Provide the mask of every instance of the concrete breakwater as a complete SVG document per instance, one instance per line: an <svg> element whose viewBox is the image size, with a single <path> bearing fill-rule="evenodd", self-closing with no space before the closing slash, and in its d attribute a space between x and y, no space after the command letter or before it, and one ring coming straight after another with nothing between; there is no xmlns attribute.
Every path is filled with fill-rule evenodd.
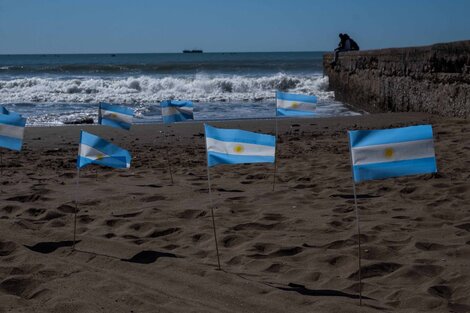
<svg viewBox="0 0 470 313"><path fill-rule="evenodd" d="M369 112L404 112L409 111L433 113L445 116L470 118L470 40L419 47L397 48L363 51L357 51L340 53L339 60L335 66L329 65L333 57L333 53L326 53L323 60L325 73L329 78L329 88L335 92L336 99Z"/></svg>

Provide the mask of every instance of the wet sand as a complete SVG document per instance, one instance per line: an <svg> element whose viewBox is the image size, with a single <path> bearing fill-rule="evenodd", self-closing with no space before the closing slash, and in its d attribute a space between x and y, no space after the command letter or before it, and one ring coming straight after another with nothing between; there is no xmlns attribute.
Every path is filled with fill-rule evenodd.
<svg viewBox="0 0 470 313"><path fill-rule="evenodd" d="M218 271L209 203L204 135L202 123L171 125L137 125L129 132L102 126L75 126L26 129L24 150L19 153L2 149L2 167L0 203L0 312L404 312L470 312L470 122L417 113L400 113L321 119L284 119L279 121L278 160L275 190L273 191L273 166L268 164L218 166L211 169L215 217L222 270ZM387 128L427 123L433 124L439 173L368 182L357 185L361 228L363 289L363 307L359 306L358 262L357 239L348 144L346 133L348 129ZM80 128L99 135L129 150L133 157L131 170L118 170L89 166L81 170L78 189L75 165ZM215 126L274 133L274 120L245 120L209 123ZM71 250L74 222L75 198L78 202L76 251ZM170 181L165 144L161 129L166 131L174 184Z"/></svg>

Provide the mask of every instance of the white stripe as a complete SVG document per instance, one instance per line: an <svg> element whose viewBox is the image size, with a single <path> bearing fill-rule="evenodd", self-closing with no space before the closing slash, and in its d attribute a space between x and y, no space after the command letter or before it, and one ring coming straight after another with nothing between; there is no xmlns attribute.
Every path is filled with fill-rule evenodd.
<svg viewBox="0 0 470 313"><path fill-rule="evenodd" d="M285 100L277 99L277 108L290 109L294 110L309 111L315 111L316 105L317 104L312 103L296 101L289 100Z"/></svg>
<svg viewBox="0 0 470 313"><path fill-rule="evenodd" d="M368 146L353 148L351 152L353 165L359 165L377 163L389 162L424 158L435 157L434 147L432 138L428 140L410 141L397 143L385 144Z"/></svg>
<svg viewBox="0 0 470 313"><path fill-rule="evenodd" d="M83 157L93 160L101 159L109 156L98 150L93 148L93 147L83 144L80 144L79 150L79 154L82 158Z"/></svg>
<svg viewBox="0 0 470 313"><path fill-rule="evenodd" d="M182 111L185 113L189 114L193 112L193 108L191 107L162 107L162 115L165 116L173 115L177 114L181 114L181 110Z"/></svg>
<svg viewBox="0 0 470 313"><path fill-rule="evenodd" d="M120 121L122 121L126 123L132 124L133 120L133 116L118 112L101 109L101 114L102 118Z"/></svg>
<svg viewBox="0 0 470 313"><path fill-rule="evenodd" d="M0 124L0 135L2 136L15 138L19 139L23 139L24 131L24 127L6 124Z"/></svg>
<svg viewBox="0 0 470 313"><path fill-rule="evenodd" d="M227 154L233 155L254 156L275 156L275 147L273 146L260 145L254 144L235 142L230 142L222 141L207 137L206 140L207 146L207 150L209 151Z"/></svg>

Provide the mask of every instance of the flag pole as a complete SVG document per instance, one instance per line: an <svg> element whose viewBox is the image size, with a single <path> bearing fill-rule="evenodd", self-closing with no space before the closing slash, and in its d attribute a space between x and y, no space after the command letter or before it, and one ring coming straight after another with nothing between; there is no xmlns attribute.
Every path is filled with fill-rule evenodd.
<svg viewBox="0 0 470 313"><path fill-rule="evenodd" d="M173 179L172 169L169 157L169 147L166 133L164 130L163 132L165 147L166 157L169 170L171 181L172 186L174 182Z"/></svg>
<svg viewBox="0 0 470 313"><path fill-rule="evenodd" d="M353 191L355 208L356 216L357 231L358 237L358 265L359 269L358 273L359 277L359 296L360 306L362 306L362 285L361 264L361 238L359 218L359 212L357 203L356 186L354 179L353 180Z"/></svg>
<svg viewBox="0 0 470 313"><path fill-rule="evenodd" d="M350 159L352 175L353 187L353 192L355 209L356 219L357 230L358 240L358 265L359 271L358 269L359 287L359 303L361 307L362 305L362 286L361 253L361 239L359 216L359 212L357 203L356 184L354 177L353 164L353 162L351 150L351 140L348 132L349 143L350 149Z"/></svg>
<svg viewBox="0 0 470 313"><path fill-rule="evenodd" d="M218 270L221 270L220 259L217 237L215 220L213 207L214 209L213 203L212 192L210 175L209 160L208 150L207 143L207 139L206 141L206 146L207 166L208 186L209 192L210 206L211 212L211 216L213 228L214 237L216 250L218 267Z"/></svg>
<svg viewBox="0 0 470 313"><path fill-rule="evenodd" d="M277 154L278 150L277 147L278 129L278 125L277 106L277 98L276 101L276 105L275 124L275 144L276 142L275 151L274 169L273 178L273 187L272 189L274 192L275 188L276 179L277 167Z"/></svg>
<svg viewBox="0 0 470 313"><path fill-rule="evenodd" d="M77 169L76 184L75 201L74 220L73 240L73 242L72 250L75 250L76 237L77 221L78 203L79 185L80 172L80 168L78 166Z"/></svg>

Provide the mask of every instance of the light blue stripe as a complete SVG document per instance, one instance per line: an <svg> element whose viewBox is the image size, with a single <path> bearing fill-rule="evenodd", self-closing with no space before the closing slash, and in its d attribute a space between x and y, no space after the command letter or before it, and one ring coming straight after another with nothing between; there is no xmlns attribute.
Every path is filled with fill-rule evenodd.
<svg viewBox="0 0 470 313"><path fill-rule="evenodd" d="M81 168L90 164L94 164L111 167L114 168L127 168L126 158L124 157L102 158L104 159L98 160L94 160L87 158L83 157L79 155L77 159L77 168Z"/></svg>
<svg viewBox="0 0 470 313"><path fill-rule="evenodd" d="M121 121L105 118L101 118L99 123L102 125L110 126L113 127L120 128L128 130L131 128L132 124Z"/></svg>
<svg viewBox="0 0 470 313"><path fill-rule="evenodd" d="M401 128L378 130L365 130L349 131L350 145L354 148L374 145L387 144L411 141L424 140L433 139L432 126L430 125L420 125L418 126L413 126Z"/></svg>
<svg viewBox="0 0 470 313"><path fill-rule="evenodd" d="M2 147L13 150L20 151L22 147L23 140L21 139L5 136L0 135L0 147Z"/></svg>
<svg viewBox="0 0 470 313"><path fill-rule="evenodd" d="M278 91L277 90L276 95L277 99L289 101L294 101L312 103L317 103L317 97L315 96L306 95L294 94L286 93Z"/></svg>
<svg viewBox="0 0 470 313"><path fill-rule="evenodd" d="M7 115L3 114L0 114L0 124L10 125L14 126L25 127L26 121L26 119L21 117L22 116L16 113L11 114L11 113Z"/></svg>
<svg viewBox="0 0 470 313"><path fill-rule="evenodd" d="M126 150L120 147L108 142L105 140L99 137L81 130L81 137L80 142L93 148L109 156L116 157L124 157L130 164L131 158L130 153Z"/></svg>
<svg viewBox="0 0 470 313"><path fill-rule="evenodd" d="M274 163L276 157L272 156L248 156L234 155L215 152L209 150L208 155L208 166L211 167L220 164L236 164L257 163Z"/></svg>
<svg viewBox="0 0 470 313"><path fill-rule="evenodd" d="M222 141L231 142L236 142L254 144L269 146L274 147L276 142L275 136L265 134L261 134L237 129L219 129L211 126L207 124L204 124L206 137L211 138Z"/></svg>
<svg viewBox="0 0 470 313"><path fill-rule="evenodd" d="M280 108L277 108L277 115L280 116L314 116L315 114L314 112L297 110Z"/></svg>
<svg viewBox="0 0 470 313"><path fill-rule="evenodd" d="M192 101L182 100L165 100L160 102L160 106L163 107L193 107L193 105Z"/></svg>
<svg viewBox="0 0 470 313"><path fill-rule="evenodd" d="M193 115L191 114L187 114L180 112L179 113L179 114L166 115L161 118L163 118L163 122L167 124L176 122L180 122L188 120L193 120Z"/></svg>
<svg viewBox="0 0 470 313"><path fill-rule="evenodd" d="M128 107L122 106L106 103L100 103L100 108L104 110L115 112L131 116L134 116L134 110Z"/></svg>
<svg viewBox="0 0 470 313"><path fill-rule="evenodd" d="M391 162L367 164L365 165L359 165L353 166L353 174L355 183L368 180L381 179L400 176L433 173L437 172L436 159L432 156L431 158L427 158L408 160Z"/></svg>

